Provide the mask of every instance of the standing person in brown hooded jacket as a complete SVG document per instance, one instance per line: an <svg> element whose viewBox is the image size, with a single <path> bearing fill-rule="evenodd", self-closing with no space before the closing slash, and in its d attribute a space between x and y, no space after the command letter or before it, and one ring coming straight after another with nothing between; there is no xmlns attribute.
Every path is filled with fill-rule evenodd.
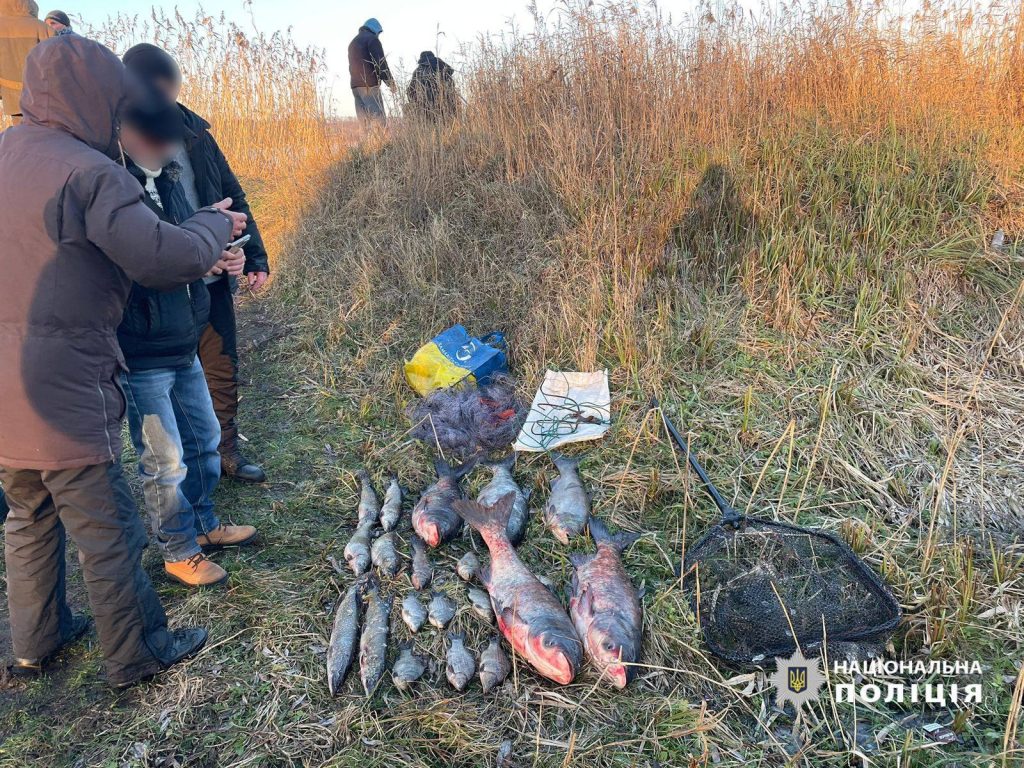
<svg viewBox="0 0 1024 768"><path fill-rule="evenodd" d="M96 42L72 34L43 42L27 56L21 102L25 122L0 134L0 333L0 472L11 510L5 523L7 592L16 674L38 675L48 658L85 632L88 622L72 614L64 597L64 530L75 540L110 683L127 686L199 651L206 639L205 629L168 630L166 616L140 561L146 535L120 466L121 429L126 403L118 381L124 365L116 334L132 282L167 290L200 278L224 257L224 245L245 227L243 215L226 212L231 200L203 209L177 227L161 220L144 204L142 187L120 163L119 116L140 89L114 54Z"/></svg>
<svg viewBox="0 0 1024 768"><path fill-rule="evenodd" d="M4 114L10 116L16 124L21 120L21 109L19 105L22 88L22 74L27 55L37 43L50 37L52 33L48 25L38 19L38 6L34 0L0 0L0 97Z"/></svg>

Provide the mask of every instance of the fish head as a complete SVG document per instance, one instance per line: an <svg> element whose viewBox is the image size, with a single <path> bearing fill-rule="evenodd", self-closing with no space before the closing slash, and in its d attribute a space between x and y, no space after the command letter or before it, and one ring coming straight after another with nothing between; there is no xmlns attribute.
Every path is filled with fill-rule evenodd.
<svg viewBox="0 0 1024 768"><path fill-rule="evenodd" d="M463 690L467 685L469 681L469 676L463 671L449 667L447 671L447 677L450 683L458 690Z"/></svg>
<svg viewBox="0 0 1024 768"><path fill-rule="evenodd" d="M573 635L567 635L563 628L551 625L532 631L527 641L529 658L539 672L546 677L563 685L571 683L578 669L581 652L579 641Z"/></svg>
<svg viewBox="0 0 1024 768"><path fill-rule="evenodd" d="M367 571L370 565L370 558L368 553L360 551L346 554L345 558L349 567L357 576Z"/></svg>
<svg viewBox="0 0 1024 768"><path fill-rule="evenodd" d="M497 675L489 671L484 671L482 670L479 675L481 683L482 692L485 694L489 693L497 684Z"/></svg>
<svg viewBox="0 0 1024 768"><path fill-rule="evenodd" d="M549 520L549 526L552 533L561 544L568 545L570 537L568 530L559 523L553 520Z"/></svg>
<svg viewBox="0 0 1024 768"><path fill-rule="evenodd" d="M430 547L437 547L441 542L442 534L442 530L437 519L425 508L419 508L414 511L413 518L413 525L415 530L421 539Z"/></svg>
<svg viewBox="0 0 1024 768"><path fill-rule="evenodd" d="M638 659L639 653L634 632L615 616L596 616L587 630L586 645L597 666L616 688L623 690L635 676L637 668L631 663Z"/></svg>

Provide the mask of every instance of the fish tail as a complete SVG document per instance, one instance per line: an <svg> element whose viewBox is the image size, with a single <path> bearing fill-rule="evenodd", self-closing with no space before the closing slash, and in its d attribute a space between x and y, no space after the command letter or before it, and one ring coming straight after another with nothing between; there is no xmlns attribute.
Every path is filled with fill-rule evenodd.
<svg viewBox="0 0 1024 768"><path fill-rule="evenodd" d="M505 532L515 499L515 494L511 492L504 495L493 506L486 506L472 500L460 499L453 503L452 507L459 516L473 528L483 534L494 537L505 536Z"/></svg>
<svg viewBox="0 0 1024 768"><path fill-rule="evenodd" d="M355 474L358 479L363 482L366 483L370 482L370 475L368 471L365 467L361 467Z"/></svg>
<svg viewBox="0 0 1024 768"><path fill-rule="evenodd" d="M590 516L588 525L591 536L596 544L605 543L612 544L619 552L623 551L640 538L640 534L632 532L624 531L615 534L611 534L603 522L598 517Z"/></svg>
<svg viewBox="0 0 1024 768"><path fill-rule="evenodd" d="M504 468L510 471L514 468L517 460L517 454L514 450L511 454L504 458L496 461L490 461L484 462L485 466L493 468Z"/></svg>
<svg viewBox="0 0 1024 768"><path fill-rule="evenodd" d="M557 452L551 452L551 458L556 467L561 471L575 470L580 464L582 460L582 456L569 457Z"/></svg>
<svg viewBox="0 0 1024 768"><path fill-rule="evenodd" d="M450 477L456 480L459 480L470 472L480 461L480 457L478 455L471 458L461 465L454 467L442 458L438 457L434 459L434 466L438 477Z"/></svg>

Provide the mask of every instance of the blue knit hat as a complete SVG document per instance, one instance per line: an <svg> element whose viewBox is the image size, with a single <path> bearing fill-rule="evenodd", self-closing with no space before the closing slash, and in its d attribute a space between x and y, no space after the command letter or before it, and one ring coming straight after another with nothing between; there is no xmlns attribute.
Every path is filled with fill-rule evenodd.
<svg viewBox="0 0 1024 768"><path fill-rule="evenodd" d="M379 35L383 32L382 26L379 21L375 18L370 18L365 22L363 26L368 29L375 34Z"/></svg>

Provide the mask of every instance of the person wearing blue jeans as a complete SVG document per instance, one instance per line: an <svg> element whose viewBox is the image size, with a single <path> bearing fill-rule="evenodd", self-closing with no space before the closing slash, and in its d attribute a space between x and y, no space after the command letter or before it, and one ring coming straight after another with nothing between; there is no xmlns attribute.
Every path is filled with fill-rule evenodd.
<svg viewBox="0 0 1024 768"><path fill-rule="evenodd" d="M122 375L131 437L138 456L146 507L152 517L156 541L166 561L184 562L202 552L196 535L207 536L221 526L212 499L220 477L219 441L220 429L198 357L194 357L191 365L137 370Z"/></svg>
<svg viewBox="0 0 1024 768"><path fill-rule="evenodd" d="M133 283L117 337L128 368L121 374L131 438L139 457L139 469L153 534L170 577L189 586L207 586L225 581L228 572L204 556L202 547L242 545L255 540L256 528L221 524L214 510L213 495L221 475L220 428L197 352L200 338L209 319L210 297L202 278L178 289L162 293ZM194 214L179 180L180 167L172 160L186 134L181 110L154 90L153 98L166 102L166 109L137 115L129 112L122 122L120 139L125 153L125 168L138 180L144 191L143 199L160 218L176 224ZM220 262L213 270L241 273L245 256L239 251L233 259Z"/></svg>

